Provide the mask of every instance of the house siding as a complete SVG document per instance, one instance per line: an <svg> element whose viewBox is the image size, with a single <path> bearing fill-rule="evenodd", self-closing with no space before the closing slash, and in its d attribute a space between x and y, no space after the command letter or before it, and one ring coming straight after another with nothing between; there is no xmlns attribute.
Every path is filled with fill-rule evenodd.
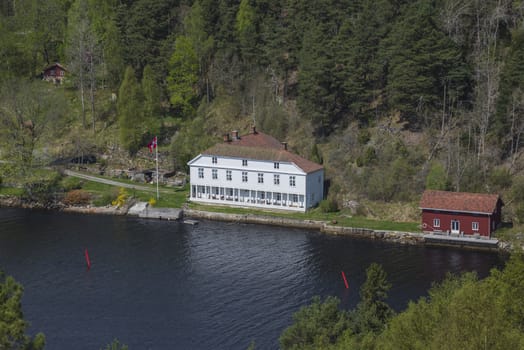
<svg viewBox="0 0 524 350"><path fill-rule="evenodd" d="M492 232L492 216L485 214L472 214L456 212L450 212L433 210L423 209L422 214L422 226L424 232L441 233L452 233L452 220L457 220L459 223L459 233L466 235L473 235L477 234L486 237L490 237ZM472 222L477 222L479 226L477 232L472 229ZM433 227L434 219L440 219L440 227Z"/></svg>
<svg viewBox="0 0 524 350"><path fill-rule="evenodd" d="M303 211L317 204L323 197L323 170L307 174L293 163L287 162L278 162L278 170L275 166L275 161L268 161L209 155L200 155L189 162L190 170L190 182L191 186L190 199L195 202L221 204L229 205L289 210L294 211ZM247 172L248 182L242 181L242 172ZM274 175L279 175L279 184L274 184ZM290 177L294 177L295 186L290 186ZM203 178L199 178L199 169L203 170ZM231 171L231 180L227 179L227 171ZM259 183L259 174L263 175L263 183ZM213 178L213 170L216 170L217 178ZM247 166L242 165L242 160L247 160ZM216 157L216 164L212 161Z"/></svg>

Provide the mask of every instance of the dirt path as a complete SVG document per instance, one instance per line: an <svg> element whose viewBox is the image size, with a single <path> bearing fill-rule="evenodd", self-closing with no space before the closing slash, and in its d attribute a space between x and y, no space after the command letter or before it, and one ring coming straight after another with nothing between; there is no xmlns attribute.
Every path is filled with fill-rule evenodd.
<svg viewBox="0 0 524 350"><path fill-rule="evenodd" d="M143 191L152 192L156 192L156 188L146 186L130 184L108 179L101 178L94 176L74 171L68 170L64 170L65 175L83 179L96 182L114 186L129 188L138 190ZM172 193L174 192L166 189L159 189L159 193Z"/></svg>

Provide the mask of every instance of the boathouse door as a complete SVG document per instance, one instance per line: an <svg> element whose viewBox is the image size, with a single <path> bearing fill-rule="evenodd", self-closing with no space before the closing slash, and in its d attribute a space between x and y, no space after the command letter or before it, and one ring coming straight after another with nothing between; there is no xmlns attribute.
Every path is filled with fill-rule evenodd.
<svg viewBox="0 0 524 350"><path fill-rule="evenodd" d="M451 233L458 234L460 231L460 222L457 220L451 220Z"/></svg>

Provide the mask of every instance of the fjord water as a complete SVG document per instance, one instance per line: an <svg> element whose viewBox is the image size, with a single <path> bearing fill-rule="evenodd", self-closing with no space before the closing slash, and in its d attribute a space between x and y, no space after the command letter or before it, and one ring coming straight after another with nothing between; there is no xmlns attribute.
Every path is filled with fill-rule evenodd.
<svg viewBox="0 0 524 350"><path fill-rule="evenodd" d="M504 257L496 253L469 251L434 247L409 246L343 237L328 236L315 232L296 229L203 221L195 227L176 222L148 220L126 217L78 215L15 209L0 209L0 268L24 285L23 307L25 319L31 323L30 333L45 332L48 349L100 349L116 337L132 349L246 349L253 340L257 349L278 349L278 336L292 321L292 314L302 306L307 305L315 295L340 297L342 308L350 309L359 302L358 291L365 277L365 270L373 261L382 264L392 284L389 301L396 310L403 310L409 301L424 296L433 281L441 281L448 272L476 271L480 277L486 276L491 268L503 266ZM88 271L83 253L87 247L92 265ZM342 269L350 282L347 291L341 278Z"/></svg>

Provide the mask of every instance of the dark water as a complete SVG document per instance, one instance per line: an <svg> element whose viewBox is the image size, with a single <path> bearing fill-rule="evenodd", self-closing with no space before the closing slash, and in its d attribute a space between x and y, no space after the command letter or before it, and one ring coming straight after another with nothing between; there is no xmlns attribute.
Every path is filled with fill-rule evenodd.
<svg viewBox="0 0 524 350"><path fill-rule="evenodd" d="M343 308L353 308L358 301L358 291L365 277L365 270L373 261L383 265L393 286L390 292L390 304L398 310L404 309L408 302L425 294L433 281L441 281L448 272L477 271L480 276L486 276L491 268L502 266L504 258L498 254L439 248L404 246L380 242L328 236L304 230L251 225L231 224L204 221L195 227L173 222L106 216L88 216L13 209L0 209L0 268L23 284L25 288L23 303L25 318L32 323L30 333L45 332L49 349L99 349L116 337L133 349L245 349L254 340L258 349L278 349L278 336L292 322L292 313L308 303L314 295L340 297ZM84 256L85 247L89 251L92 267L87 272ZM348 277L350 287L347 291L340 276L343 269Z"/></svg>

